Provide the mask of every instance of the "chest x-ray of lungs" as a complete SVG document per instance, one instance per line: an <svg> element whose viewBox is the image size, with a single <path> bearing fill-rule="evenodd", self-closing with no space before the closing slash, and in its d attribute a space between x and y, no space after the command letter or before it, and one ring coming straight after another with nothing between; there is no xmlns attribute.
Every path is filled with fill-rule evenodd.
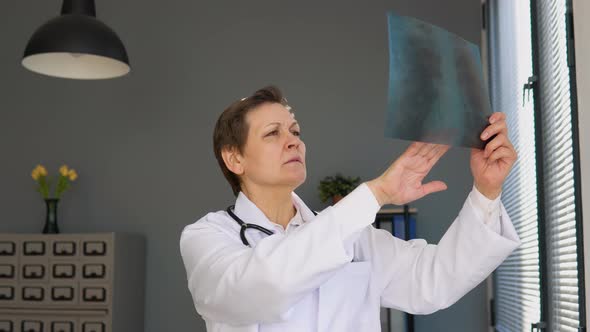
<svg viewBox="0 0 590 332"><path fill-rule="evenodd" d="M475 45L445 30L413 18L401 16L389 11L388 15L389 47L390 62L387 119L384 136L398 139L436 143L467 147L483 148L486 142L481 140L479 136L488 123L487 119L492 113L487 89L483 77L479 48Z"/></svg>

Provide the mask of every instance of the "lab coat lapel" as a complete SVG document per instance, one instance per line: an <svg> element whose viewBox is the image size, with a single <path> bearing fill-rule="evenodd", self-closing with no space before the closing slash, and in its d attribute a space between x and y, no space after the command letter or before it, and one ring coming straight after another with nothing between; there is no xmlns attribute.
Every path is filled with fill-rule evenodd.
<svg viewBox="0 0 590 332"><path fill-rule="evenodd" d="M237 216L245 222L251 224L255 224L273 230L276 224L272 223L260 209L252 202L248 199L246 195L240 192L236 200L234 212ZM301 214L303 221L306 222L312 220L315 216L312 212L298 195L292 192L292 197L293 203Z"/></svg>
<svg viewBox="0 0 590 332"><path fill-rule="evenodd" d="M310 220L314 219L315 215L312 211L303 201L296 193L292 192L292 194L293 202L300 213L303 220L305 222L312 221Z"/></svg>
<svg viewBox="0 0 590 332"><path fill-rule="evenodd" d="M267 228L270 230L274 230L274 225L265 215L254 203L249 200L243 192L240 192L236 200L234 211L235 214L246 223L252 224L256 224L263 227Z"/></svg>

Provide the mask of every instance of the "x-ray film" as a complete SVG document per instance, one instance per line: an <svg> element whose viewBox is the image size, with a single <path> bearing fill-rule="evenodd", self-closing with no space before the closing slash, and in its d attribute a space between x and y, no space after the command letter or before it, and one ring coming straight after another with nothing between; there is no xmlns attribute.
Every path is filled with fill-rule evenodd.
<svg viewBox="0 0 590 332"><path fill-rule="evenodd" d="M488 123L488 118L492 113L488 93L483 78L479 47L445 30L413 18L401 16L388 12L389 50L390 62L387 119L385 133L386 137L414 141L429 142L457 146L483 148L486 142L482 141L479 136Z"/></svg>

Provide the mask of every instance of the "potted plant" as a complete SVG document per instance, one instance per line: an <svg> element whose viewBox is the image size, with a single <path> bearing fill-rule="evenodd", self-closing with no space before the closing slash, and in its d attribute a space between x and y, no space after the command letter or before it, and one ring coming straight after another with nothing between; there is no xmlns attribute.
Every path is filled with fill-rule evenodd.
<svg viewBox="0 0 590 332"><path fill-rule="evenodd" d="M360 183L360 177L345 177L339 173L333 176L327 176L322 180L321 180L318 188L321 201L324 202L331 198L333 204L337 202L357 187Z"/></svg>
<svg viewBox="0 0 590 332"><path fill-rule="evenodd" d="M59 175L50 178L46 169L43 165L37 165L31 174L34 181L38 184L37 191L40 193L46 204L46 222L43 231L44 234L51 233L59 233L57 217L57 205L64 191L70 188L72 182L76 180L78 176L77 172L66 165L61 166L59 169ZM54 190L49 190L55 183Z"/></svg>

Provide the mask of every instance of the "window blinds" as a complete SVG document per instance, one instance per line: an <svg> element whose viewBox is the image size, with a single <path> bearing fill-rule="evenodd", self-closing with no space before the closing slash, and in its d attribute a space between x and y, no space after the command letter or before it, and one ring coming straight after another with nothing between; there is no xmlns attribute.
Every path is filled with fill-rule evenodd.
<svg viewBox="0 0 590 332"><path fill-rule="evenodd" d="M499 332L529 331L532 323L540 321L541 303L540 288L538 218L534 104L532 99L527 100L523 94L523 85L532 74L531 27L530 7L529 1L489 1L489 23L491 96L494 111L503 111L507 116L510 138L518 153L519 157L504 185L502 200L523 244L496 270L494 279L495 327Z"/></svg>
<svg viewBox="0 0 590 332"><path fill-rule="evenodd" d="M577 331L580 325L579 316L578 278L576 220L572 126L570 86L570 74L567 59L566 0L537 1L537 9L539 60L539 84L543 140L543 170L545 205L547 255L549 324L551 331Z"/></svg>

